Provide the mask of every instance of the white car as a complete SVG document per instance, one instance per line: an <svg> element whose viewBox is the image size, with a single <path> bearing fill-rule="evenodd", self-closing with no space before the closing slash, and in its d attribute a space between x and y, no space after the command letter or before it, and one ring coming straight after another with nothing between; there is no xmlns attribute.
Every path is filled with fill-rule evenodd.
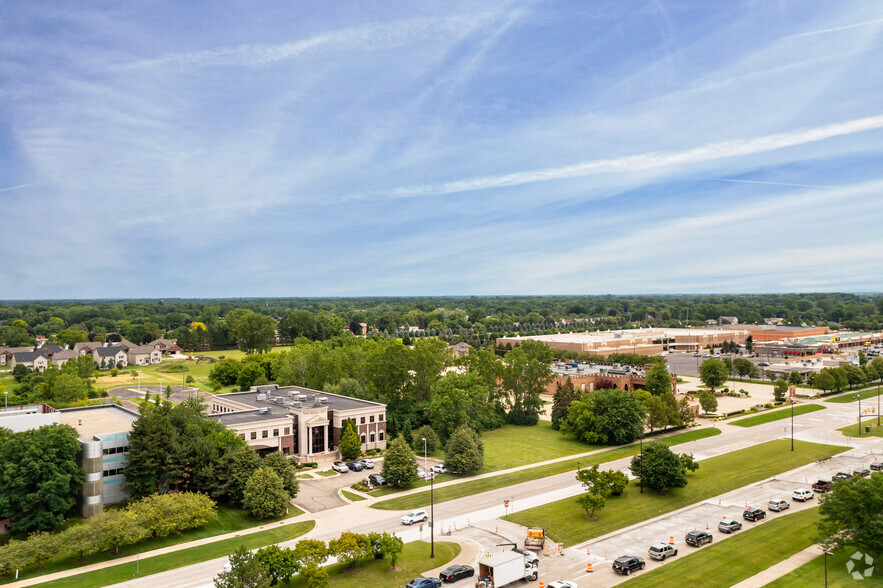
<svg viewBox="0 0 883 588"><path fill-rule="evenodd" d="M375 465L374 461L370 459L363 459L359 461L362 465L364 469L374 469Z"/></svg>
<svg viewBox="0 0 883 588"><path fill-rule="evenodd" d="M769 501L768 505L768 509L771 511L780 512L789 508L790 508L790 504L786 500L782 499L774 499Z"/></svg>
<svg viewBox="0 0 883 588"><path fill-rule="evenodd" d="M424 510L417 510L409 513L405 515L401 518L401 522L406 525L411 525L420 522L424 522L428 520L428 513Z"/></svg>
<svg viewBox="0 0 883 588"><path fill-rule="evenodd" d="M335 461L332 465L332 470L341 474L346 473L350 471L346 464L341 461Z"/></svg>
<svg viewBox="0 0 883 588"><path fill-rule="evenodd" d="M434 478L434 473L424 471L423 469L417 468L417 475L420 479L427 480Z"/></svg>
<svg viewBox="0 0 883 588"><path fill-rule="evenodd" d="M232 572L232 565L229 561L225 563L223 568L223 572L229 573Z"/></svg>
<svg viewBox="0 0 883 588"><path fill-rule="evenodd" d="M450 472L446 469L444 464L436 464L430 468L430 471L435 474L443 474L448 473Z"/></svg>
<svg viewBox="0 0 883 588"><path fill-rule="evenodd" d="M547 588L578 588L577 582L569 581L559 580L557 581L553 581L546 584Z"/></svg>
<svg viewBox="0 0 883 588"><path fill-rule="evenodd" d="M804 502L807 500L810 500L814 498L814 494L811 490L807 489L796 489L792 494L792 499L797 501Z"/></svg>

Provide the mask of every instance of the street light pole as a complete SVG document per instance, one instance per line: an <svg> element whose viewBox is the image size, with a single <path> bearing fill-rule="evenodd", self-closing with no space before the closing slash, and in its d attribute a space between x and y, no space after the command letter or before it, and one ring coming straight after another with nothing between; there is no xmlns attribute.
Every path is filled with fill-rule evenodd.
<svg viewBox="0 0 883 588"><path fill-rule="evenodd" d="M158 393L161 398L163 390L162 387L162 382L163 378L158 378L159 382L159 391Z"/></svg>
<svg viewBox="0 0 883 588"><path fill-rule="evenodd" d="M828 586L827 575L827 561L828 557L833 555L833 553L826 551L824 553L824 566L825 584L825 588L829 587Z"/></svg>
<svg viewBox="0 0 883 588"><path fill-rule="evenodd" d="M790 399L791 403L791 450L793 453L794 449L794 398L793 395Z"/></svg>
<svg viewBox="0 0 883 588"><path fill-rule="evenodd" d="M431 530L431 553L430 557L434 559L434 477L427 467L427 441L425 437L421 439L424 441L424 467L427 473L430 477L431 494L430 532Z"/></svg>
<svg viewBox="0 0 883 588"><path fill-rule="evenodd" d="M861 408L861 393L860 391L857 395L858 399L858 406L859 410L858 419L858 436L861 437L862 435L862 426L861 417L862 413Z"/></svg>
<svg viewBox="0 0 883 588"><path fill-rule="evenodd" d="M141 392L140 388L140 384L141 370L137 370L138 380L138 391L139 397Z"/></svg>

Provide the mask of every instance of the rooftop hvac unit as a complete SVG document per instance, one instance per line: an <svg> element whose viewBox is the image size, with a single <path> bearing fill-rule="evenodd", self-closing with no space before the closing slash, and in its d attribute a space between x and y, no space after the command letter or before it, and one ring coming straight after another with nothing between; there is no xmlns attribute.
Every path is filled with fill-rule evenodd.
<svg viewBox="0 0 883 588"><path fill-rule="evenodd" d="M273 402L280 405L284 403L284 399L280 397L275 397L274 399L273 397Z"/></svg>
<svg viewBox="0 0 883 588"><path fill-rule="evenodd" d="M304 401L307 399L307 395L305 394L299 394L298 396L300 401Z"/></svg>
<svg viewBox="0 0 883 588"><path fill-rule="evenodd" d="M256 400L261 401L267 400L268 396L265 394L257 394L256 399Z"/></svg>
<svg viewBox="0 0 883 588"><path fill-rule="evenodd" d="M263 407L259 409L259 414L269 414L271 410L269 407Z"/></svg>
<svg viewBox="0 0 883 588"><path fill-rule="evenodd" d="M302 408L302 403L298 401L292 401L288 404L293 408Z"/></svg>
<svg viewBox="0 0 883 588"><path fill-rule="evenodd" d="M328 399L327 397L323 396L319 396L318 398L318 402L321 403L327 403Z"/></svg>

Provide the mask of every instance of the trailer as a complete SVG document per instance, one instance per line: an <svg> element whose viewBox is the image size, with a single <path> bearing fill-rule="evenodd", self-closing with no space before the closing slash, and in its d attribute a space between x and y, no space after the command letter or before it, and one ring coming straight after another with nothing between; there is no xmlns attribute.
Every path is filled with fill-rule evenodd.
<svg viewBox="0 0 883 588"><path fill-rule="evenodd" d="M528 529L523 548L533 550L542 551L545 543L545 533L543 528L536 527Z"/></svg>
<svg viewBox="0 0 883 588"><path fill-rule="evenodd" d="M496 554L479 562L479 580L475 585L480 588L501 588L519 580L526 580L535 581L538 577L538 570L535 560L530 560L522 553L515 551L509 551Z"/></svg>

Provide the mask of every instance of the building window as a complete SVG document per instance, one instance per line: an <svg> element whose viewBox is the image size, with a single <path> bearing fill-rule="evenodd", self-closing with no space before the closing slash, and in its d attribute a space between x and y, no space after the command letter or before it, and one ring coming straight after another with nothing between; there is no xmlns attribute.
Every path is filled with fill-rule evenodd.
<svg viewBox="0 0 883 588"><path fill-rule="evenodd" d="M369 419L370 424L371 423L375 422L375 416L373 415L371 415Z"/></svg>
<svg viewBox="0 0 883 588"><path fill-rule="evenodd" d="M268 436L268 430L263 430L262 433L262 438L267 438Z"/></svg>
<svg viewBox="0 0 883 588"><path fill-rule="evenodd" d="M274 429L273 432L273 437L278 437L279 435L279 429Z"/></svg>
<svg viewBox="0 0 883 588"><path fill-rule="evenodd" d="M379 441L383 441L384 439L384 432L382 431L380 432L379 433Z"/></svg>
<svg viewBox="0 0 883 588"><path fill-rule="evenodd" d="M250 436L251 440L256 440L257 436L257 433L255 432L251 432Z"/></svg>
<svg viewBox="0 0 883 588"><path fill-rule="evenodd" d="M360 422L360 424L365 424L366 420L364 416L362 416Z"/></svg>
<svg viewBox="0 0 883 588"><path fill-rule="evenodd" d="M244 433L239 435L241 439L245 440L245 435Z"/></svg>
<svg viewBox="0 0 883 588"><path fill-rule="evenodd" d="M284 447L283 446L282 451L284 455L288 455L289 453L289 449L288 447Z"/></svg>
<svg viewBox="0 0 883 588"><path fill-rule="evenodd" d="M284 435L286 436L290 435L290 427L285 427L284 430Z"/></svg>
<svg viewBox="0 0 883 588"><path fill-rule="evenodd" d="M364 444L366 443L366 437L363 433L360 437L361 443Z"/></svg>
<svg viewBox="0 0 883 588"><path fill-rule="evenodd" d="M382 422L383 420L384 422L384 415L382 414L381 413L378 417L378 421Z"/></svg>
<svg viewBox="0 0 883 588"><path fill-rule="evenodd" d="M375 441L375 433L371 432L373 433L370 433L370 442L374 443Z"/></svg>
<svg viewBox="0 0 883 588"><path fill-rule="evenodd" d="M321 453L325 451L325 427L314 427L310 430L312 431L312 453Z"/></svg>

